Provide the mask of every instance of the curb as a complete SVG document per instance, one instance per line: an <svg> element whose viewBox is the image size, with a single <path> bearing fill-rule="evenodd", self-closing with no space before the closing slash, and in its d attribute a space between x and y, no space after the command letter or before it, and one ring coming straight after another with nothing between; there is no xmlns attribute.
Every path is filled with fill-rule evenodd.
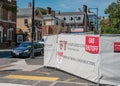
<svg viewBox="0 0 120 86"><path fill-rule="evenodd" d="M0 49L0 51L12 51L12 49Z"/></svg>
<svg viewBox="0 0 120 86"><path fill-rule="evenodd" d="M26 85L18 84L6 83L0 83L0 86L32 86L30 85Z"/></svg>

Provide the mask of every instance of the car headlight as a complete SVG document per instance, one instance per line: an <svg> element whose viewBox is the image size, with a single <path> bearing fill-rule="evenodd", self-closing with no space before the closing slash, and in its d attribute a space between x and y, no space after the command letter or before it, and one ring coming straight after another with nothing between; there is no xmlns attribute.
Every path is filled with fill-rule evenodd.
<svg viewBox="0 0 120 86"><path fill-rule="evenodd" d="M23 51L26 53L27 53L30 51L28 50Z"/></svg>

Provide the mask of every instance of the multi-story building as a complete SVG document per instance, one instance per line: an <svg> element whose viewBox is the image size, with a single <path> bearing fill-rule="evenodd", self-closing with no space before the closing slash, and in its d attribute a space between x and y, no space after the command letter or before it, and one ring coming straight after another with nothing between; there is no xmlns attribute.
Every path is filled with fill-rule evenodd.
<svg viewBox="0 0 120 86"><path fill-rule="evenodd" d="M32 18L32 7L31 3L28 3L28 8L19 8L17 14L17 35L23 35L23 40L26 41L31 41L31 32ZM40 39L42 35L42 23L43 19L42 12L41 14L40 8L35 8L34 13L34 18L35 28L34 39L33 37L34 41L36 41L40 40Z"/></svg>
<svg viewBox="0 0 120 86"><path fill-rule="evenodd" d="M16 5L16 0L0 0L0 43L4 43L7 42L5 43L9 42L7 43L11 44L11 42L15 42L16 28L16 10L17 12L16 8L17 10Z"/></svg>
<svg viewBox="0 0 120 86"><path fill-rule="evenodd" d="M53 9L52 11L50 7L47 7L47 14L42 16L44 17L43 24L42 35L46 35L55 34L61 33L63 28L64 28L62 24L63 24L63 20L62 22L59 18L56 17L55 12Z"/></svg>
<svg viewBox="0 0 120 86"><path fill-rule="evenodd" d="M89 31L89 22L87 12L87 6L85 5L83 5L83 12L79 11L81 12L64 12L56 13L56 17L59 18L59 19L64 21L64 25L67 26L68 31L71 32L85 32Z"/></svg>
<svg viewBox="0 0 120 86"><path fill-rule="evenodd" d="M55 11L53 9L52 11L50 7L47 7L47 14L42 16L44 17L43 25L58 25L60 20L61 19L58 19L55 15Z"/></svg>

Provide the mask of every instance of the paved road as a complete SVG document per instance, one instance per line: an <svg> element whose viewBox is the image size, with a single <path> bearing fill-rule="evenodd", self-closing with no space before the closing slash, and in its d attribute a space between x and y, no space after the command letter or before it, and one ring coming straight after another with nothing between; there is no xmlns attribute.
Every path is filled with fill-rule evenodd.
<svg viewBox="0 0 120 86"><path fill-rule="evenodd" d="M43 66L43 57L39 56L37 57L34 58L36 59L29 59L31 58L24 59L10 58L0 59L0 86L92 86L97 85L93 83L88 81L65 72L57 69L51 68L47 68Z"/></svg>

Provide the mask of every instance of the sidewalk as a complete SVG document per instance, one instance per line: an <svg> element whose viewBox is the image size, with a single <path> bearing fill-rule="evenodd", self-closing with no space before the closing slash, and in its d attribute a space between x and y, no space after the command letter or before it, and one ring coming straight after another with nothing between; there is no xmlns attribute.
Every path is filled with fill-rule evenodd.
<svg viewBox="0 0 120 86"><path fill-rule="evenodd" d="M17 84L5 83L0 83L0 86L32 86L30 85L25 85Z"/></svg>
<svg viewBox="0 0 120 86"><path fill-rule="evenodd" d="M0 49L0 51L12 51L12 49Z"/></svg>
<svg viewBox="0 0 120 86"><path fill-rule="evenodd" d="M30 58L26 58L25 60L28 65L43 65L44 59L43 60L44 56L36 56L38 57L34 57L34 59Z"/></svg>
<svg viewBox="0 0 120 86"><path fill-rule="evenodd" d="M16 70L26 71L30 71L30 72L38 69L42 67L43 66L37 65L34 64L34 65L27 64L25 60L23 59L15 62L10 63L9 66L4 67L0 69L1 71L4 70L2 71L7 70L15 70L18 71Z"/></svg>

